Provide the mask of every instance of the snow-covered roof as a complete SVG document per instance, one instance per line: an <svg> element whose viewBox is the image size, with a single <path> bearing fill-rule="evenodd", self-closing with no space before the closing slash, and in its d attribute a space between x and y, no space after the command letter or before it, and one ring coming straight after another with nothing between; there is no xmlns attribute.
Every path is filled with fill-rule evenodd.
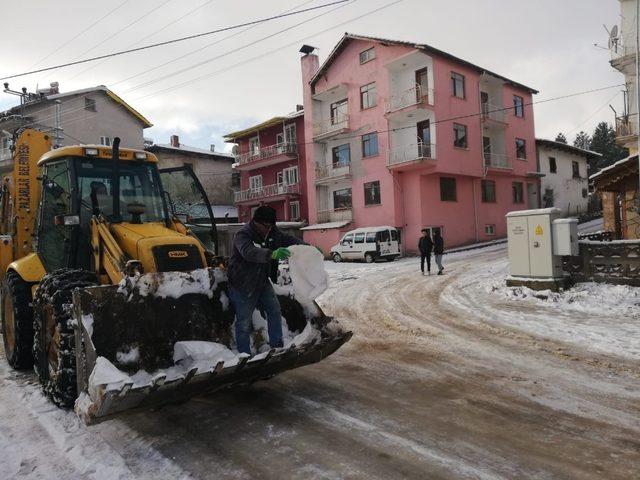
<svg viewBox="0 0 640 480"><path fill-rule="evenodd" d="M203 155L207 155L217 157L222 157L226 158L230 160L234 160L235 158L232 154L224 152L214 151L203 149L196 147L189 146L181 144L179 147L172 146L171 144L155 144L147 148L147 150L152 151L155 149L162 149L167 150L178 151L188 153L194 153Z"/></svg>
<svg viewBox="0 0 640 480"><path fill-rule="evenodd" d="M586 157L587 159L592 158L598 158L603 156L600 153L566 144L566 143L549 140L548 139L536 138L536 145L541 145L551 149L561 150L570 153L577 155Z"/></svg>
<svg viewBox="0 0 640 480"><path fill-rule="evenodd" d="M633 160L638 161L638 155L634 155L620 160L609 166L604 168L590 176L588 179L593 180L608 172L617 168L627 163L629 163Z"/></svg>
<svg viewBox="0 0 640 480"><path fill-rule="evenodd" d="M338 221L337 222L333 222L321 223L307 226L300 229L304 231L316 230L335 229L344 227L350 223L349 221Z"/></svg>

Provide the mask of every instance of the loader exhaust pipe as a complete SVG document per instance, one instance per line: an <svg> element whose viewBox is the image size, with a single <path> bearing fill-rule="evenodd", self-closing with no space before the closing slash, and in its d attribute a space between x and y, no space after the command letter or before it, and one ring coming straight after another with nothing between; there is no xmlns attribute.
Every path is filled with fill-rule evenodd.
<svg viewBox="0 0 640 480"><path fill-rule="evenodd" d="M114 137L112 145L112 160L114 163L113 196L113 211L114 215L111 223L118 223L122 222L122 216L120 210L120 177L119 173L120 171L119 152L120 138L118 137Z"/></svg>

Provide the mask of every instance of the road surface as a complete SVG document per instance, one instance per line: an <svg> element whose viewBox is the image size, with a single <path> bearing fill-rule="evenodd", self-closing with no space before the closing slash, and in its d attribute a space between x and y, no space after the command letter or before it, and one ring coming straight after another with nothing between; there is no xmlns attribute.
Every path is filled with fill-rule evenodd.
<svg viewBox="0 0 640 480"><path fill-rule="evenodd" d="M11 473L7 478L124 479L130 478L259 479L439 479L452 478L623 479L638 478L640 467L640 345L628 355L591 350L585 342L559 341L509 325L509 318L533 321L549 313L549 308L525 302L516 303L489 293L479 299L488 275L497 281L505 275L505 245L445 256L446 275L421 277L416 258L389 263L328 265L333 284L320 300L324 308L355 332L351 342L320 364L298 369L249 388L203 397L150 412L131 412L90 428L82 426L72 413L58 410L41 397L33 375L12 373L2 360L0 368L0 470ZM629 319L613 312L602 315L602 323L611 324Z"/></svg>

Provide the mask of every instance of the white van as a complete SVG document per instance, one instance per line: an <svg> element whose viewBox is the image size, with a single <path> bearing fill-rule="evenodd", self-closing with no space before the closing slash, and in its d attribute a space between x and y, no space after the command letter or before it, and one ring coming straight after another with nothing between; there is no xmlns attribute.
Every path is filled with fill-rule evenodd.
<svg viewBox="0 0 640 480"><path fill-rule="evenodd" d="M378 259L385 259L388 261L392 261L400 255L400 236L398 231L395 227L385 226L379 226L377 227L367 227L355 229L348 232L344 235L339 243L331 248L331 256L334 262L340 262L344 260L363 260L368 263L373 262Z"/></svg>

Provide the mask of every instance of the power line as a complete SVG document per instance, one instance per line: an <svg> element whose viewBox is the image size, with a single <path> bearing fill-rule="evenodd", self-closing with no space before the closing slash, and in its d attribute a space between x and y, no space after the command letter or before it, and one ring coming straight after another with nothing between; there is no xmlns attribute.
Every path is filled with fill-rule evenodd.
<svg viewBox="0 0 640 480"><path fill-rule="evenodd" d="M84 29L62 44L54 50L38 61L34 63L28 68L31 69L45 60L49 58L56 53L79 37L83 34L90 30L96 25L130 1L131 0L125 0L114 8L95 21Z"/></svg>
<svg viewBox="0 0 640 480"><path fill-rule="evenodd" d="M284 14L277 15L235 25L197 34L148 45L136 48L128 49L86 59L75 61L35 70L24 72L3 77L0 77L0 80L5 80L56 69L122 55L185 41L239 28L247 26L266 22L281 18L297 15L311 11L347 2L351 0L337 0L330 3L304 9Z"/></svg>
<svg viewBox="0 0 640 480"><path fill-rule="evenodd" d="M321 17L332 13L340 8L344 8L348 4L342 4L334 8L290 26L282 29L244 45L233 49L208 59L157 78L148 81L130 88L124 92L127 93L148 86L194 69L220 59L229 55L233 54L281 34L317 19ZM352 3L358 0L348 0Z"/></svg>

